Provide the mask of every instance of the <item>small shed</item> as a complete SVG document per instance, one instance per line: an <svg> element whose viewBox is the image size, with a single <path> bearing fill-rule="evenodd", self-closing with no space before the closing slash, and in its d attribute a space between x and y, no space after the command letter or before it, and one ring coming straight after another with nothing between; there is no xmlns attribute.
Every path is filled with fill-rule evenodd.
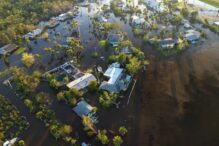
<svg viewBox="0 0 219 146"><path fill-rule="evenodd" d="M86 116L90 114L91 112L92 114L93 107L90 105L85 101L81 101L79 102L78 102L76 107L73 108L73 110L78 116L82 118L84 116Z"/></svg>

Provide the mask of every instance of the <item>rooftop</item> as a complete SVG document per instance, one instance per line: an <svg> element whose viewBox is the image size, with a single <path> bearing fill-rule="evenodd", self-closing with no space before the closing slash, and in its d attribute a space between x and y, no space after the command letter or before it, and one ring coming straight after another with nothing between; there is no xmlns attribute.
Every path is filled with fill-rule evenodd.
<svg viewBox="0 0 219 146"><path fill-rule="evenodd" d="M121 68L120 69L120 64L116 62L116 63L111 64L104 74L105 77L109 78L109 80L103 81L100 86L100 89L106 90L110 92L118 93L123 90L123 91L127 90L128 87L130 82L131 82L131 76L130 76L122 71L125 69Z"/></svg>
<svg viewBox="0 0 219 146"><path fill-rule="evenodd" d="M78 102L76 107L73 108L73 110L78 116L82 118L84 116L86 116L92 112L93 107L90 105L85 101L81 101L79 102Z"/></svg>
<svg viewBox="0 0 219 146"><path fill-rule="evenodd" d="M131 54L132 52L131 48L128 46L124 46L126 47L122 47L120 51L121 51L121 53L127 54Z"/></svg>
<svg viewBox="0 0 219 146"><path fill-rule="evenodd" d="M15 50L17 47L15 44L8 44L0 48L0 54L5 55L8 53L9 53Z"/></svg>
<svg viewBox="0 0 219 146"><path fill-rule="evenodd" d="M71 89L74 88L78 90L81 90L87 87L88 85L89 87L90 82L96 80L96 78L91 74L87 73L85 74L81 77L76 79L76 80L73 81L68 84L67 83L67 87Z"/></svg>
<svg viewBox="0 0 219 146"><path fill-rule="evenodd" d="M200 32L199 32L195 30L192 29L187 31L186 32L184 36L184 38L185 38L189 41L197 41L200 37Z"/></svg>
<svg viewBox="0 0 219 146"><path fill-rule="evenodd" d="M104 74L104 76L109 77L108 83L110 84L114 84L120 76L123 70L122 68L118 68L121 66L117 63L115 63L110 66L109 67Z"/></svg>

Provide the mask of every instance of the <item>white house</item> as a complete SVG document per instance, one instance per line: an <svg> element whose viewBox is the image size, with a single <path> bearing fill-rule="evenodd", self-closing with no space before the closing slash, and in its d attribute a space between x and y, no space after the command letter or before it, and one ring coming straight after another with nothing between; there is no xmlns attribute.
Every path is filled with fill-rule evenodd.
<svg viewBox="0 0 219 146"><path fill-rule="evenodd" d="M131 81L131 76L125 73L123 68L120 68L120 64L118 63L114 63L110 65L104 74L104 77L107 79L103 81L100 86L100 89L109 91L110 92L119 93L121 91L126 91Z"/></svg>
<svg viewBox="0 0 219 146"><path fill-rule="evenodd" d="M14 138L12 139L7 141L3 143L3 146L12 146L16 143L17 139L18 138Z"/></svg>
<svg viewBox="0 0 219 146"><path fill-rule="evenodd" d="M73 88L78 90L82 90L89 86L91 81L96 81L96 78L94 77L95 76L89 73L85 73L83 76L78 78L67 84L67 87L71 89Z"/></svg>
<svg viewBox="0 0 219 146"><path fill-rule="evenodd" d="M33 31L28 33L25 35L24 36L25 38L29 38L32 39L41 34L42 32L42 30L38 28L38 29L33 30Z"/></svg>

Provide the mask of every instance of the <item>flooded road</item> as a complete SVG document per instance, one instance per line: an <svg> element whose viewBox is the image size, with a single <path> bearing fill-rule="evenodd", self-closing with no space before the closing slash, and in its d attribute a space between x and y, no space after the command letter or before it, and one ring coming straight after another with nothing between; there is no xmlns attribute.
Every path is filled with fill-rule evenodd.
<svg viewBox="0 0 219 146"><path fill-rule="evenodd" d="M120 109L112 108L105 110L99 107L97 95L85 95L92 105L98 106L99 110L98 114L99 120L97 127L117 132L120 126L125 125L129 131L128 135L124 139L124 146L177 146L219 146L219 78L219 37L215 34L207 30L205 30L209 37L201 46L193 46L181 54L166 58L161 57L158 52L134 36L131 28L128 24L111 14L109 18L120 24L122 31L126 32L127 36L137 47L142 48L150 62L146 72L140 72L137 77L137 82L129 103L127 106L128 93L126 94L121 103ZM31 126L24 133L22 136L28 146L67 146L66 144L55 140L50 134L48 129L33 115L29 113L27 108L19 98L11 90L7 90L6 86L0 85L0 92L12 101L12 102L27 119ZM81 41L84 47L83 57L80 63L80 69L85 70L97 64L106 64L99 59L92 58L90 54L95 50L102 56L108 57L110 50L107 51L98 47L98 39L93 35L92 30L90 17L94 11L89 12L88 8L80 7L78 17L74 18L80 23L80 29ZM79 118L72 111L70 107L63 103L59 103L56 99L54 91L49 88L47 83L43 83L39 90L48 93L54 99L50 108L54 110L57 118L62 123L72 125L75 137L77 135L80 142L85 141L97 146L100 145L92 138L88 138L85 133ZM48 70L63 61L57 60L49 64L50 59L43 49L46 47L53 47L53 30L47 30L52 32L50 36L51 41L49 42L39 39L37 44L31 42L32 49L29 52L41 54L45 65L42 71ZM72 33L64 29L63 26L70 25L63 21L55 30L61 32L61 36L56 40L61 43ZM21 66L20 55L12 55L9 59L11 65L16 65ZM1 58L0 66L0 70L4 70L7 67ZM96 11L95 5L90 8ZM112 133L108 137L113 138Z"/></svg>

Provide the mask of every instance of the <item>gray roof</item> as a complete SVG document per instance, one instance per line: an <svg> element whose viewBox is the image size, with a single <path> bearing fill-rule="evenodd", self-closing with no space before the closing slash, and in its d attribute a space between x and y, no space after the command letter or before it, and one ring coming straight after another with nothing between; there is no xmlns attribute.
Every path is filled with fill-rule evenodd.
<svg viewBox="0 0 219 146"><path fill-rule="evenodd" d="M73 108L73 110L78 116L82 118L83 116L87 116L88 114L92 112L93 107L90 105L85 101L80 101L77 105L77 106Z"/></svg>

